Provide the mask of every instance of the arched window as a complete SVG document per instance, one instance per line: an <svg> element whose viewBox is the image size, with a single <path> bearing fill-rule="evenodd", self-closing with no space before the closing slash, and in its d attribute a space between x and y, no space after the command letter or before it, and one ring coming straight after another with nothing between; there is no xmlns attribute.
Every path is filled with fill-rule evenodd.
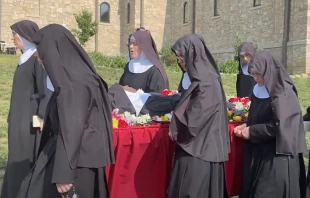
<svg viewBox="0 0 310 198"><path fill-rule="evenodd" d="M254 0L254 7L258 6L262 6L261 5L262 0Z"/></svg>
<svg viewBox="0 0 310 198"><path fill-rule="evenodd" d="M128 3L127 6L127 24L131 23L130 22L130 3Z"/></svg>
<svg viewBox="0 0 310 198"><path fill-rule="evenodd" d="M104 2L100 5L100 22L106 23L110 23L110 5L108 3Z"/></svg>
<svg viewBox="0 0 310 198"><path fill-rule="evenodd" d="M214 16L219 16L220 15L218 9L218 1L216 0L214 0Z"/></svg>
<svg viewBox="0 0 310 198"><path fill-rule="evenodd" d="M189 15L188 10L188 4L189 3L185 2L183 8L183 24L189 23L188 22L188 13Z"/></svg>

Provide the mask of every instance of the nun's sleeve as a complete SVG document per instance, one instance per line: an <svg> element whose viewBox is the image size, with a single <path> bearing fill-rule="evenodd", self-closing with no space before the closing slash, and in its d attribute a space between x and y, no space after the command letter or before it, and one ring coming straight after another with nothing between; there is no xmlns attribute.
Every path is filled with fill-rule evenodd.
<svg viewBox="0 0 310 198"><path fill-rule="evenodd" d="M256 124L249 127L250 139L251 142L254 143L262 143L275 139L278 128L275 121L274 122L273 120L268 123L264 124Z"/></svg>
<svg viewBox="0 0 310 198"><path fill-rule="evenodd" d="M35 63L34 71L35 81L38 93L40 97L40 101L37 113L37 116L41 118L42 120L44 117L48 102L52 94L52 93L47 87L46 78L47 80L47 75L45 70L41 64L37 61Z"/></svg>
<svg viewBox="0 0 310 198"><path fill-rule="evenodd" d="M123 86L125 86L124 81L126 79L124 79L126 75L128 64L128 62L124 68L124 71L120 79L119 84Z"/></svg>
<svg viewBox="0 0 310 198"><path fill-rule="evenodd" d="M166 87L164 80L164 79L159 70L158 69L154 69L150 75L148 79L148 84L147 88L148 92L153 92L160 93L167 88Z"/></svg>
<svg viewBox="0 0 310 198"><path fill-rule="evenodd" d="M56 151L54 165L52 179L52 183L69 184L73 184L74 182L75 172L70 167L63 142L63 140L60 134L59 133L57 140Z"/></svg>

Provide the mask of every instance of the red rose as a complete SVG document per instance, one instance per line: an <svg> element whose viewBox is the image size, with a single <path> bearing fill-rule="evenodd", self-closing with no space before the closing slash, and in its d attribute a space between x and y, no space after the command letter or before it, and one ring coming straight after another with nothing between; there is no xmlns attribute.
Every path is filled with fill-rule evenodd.
<svg viewBox="0 0 310 198"><path fill-rule="evenodd" d="M237 102L238 102L238 98L230 98L228 101L232 103Z"/></svg>
<svg viewBox="0 0 310 198"><path fill-rule="evenodd" d="M163 96L167 96L172 92L170 90L166 89L162 91L161 95Z"/></svg>

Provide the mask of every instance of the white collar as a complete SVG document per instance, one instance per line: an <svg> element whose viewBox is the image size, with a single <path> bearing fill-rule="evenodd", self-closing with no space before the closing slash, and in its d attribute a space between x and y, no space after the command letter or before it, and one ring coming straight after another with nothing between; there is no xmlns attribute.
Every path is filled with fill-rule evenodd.
<svg viewBox="0 0 310 198"><path fill-rule="evenodd" d="M53 92L54 92L54 87L48 75L46 80L47 84L47 88Z"/></svg>
<svg viewBox="0 0 310 198"><path fill-rule="evenodd" d="M130 92L126 91L125 92L126 94L133 106L136 112L136 116L138 116L140 114L141 110L149 97L150 95L151 97L151 94L145 93L141 93L138 91L135 93Z"/></svg>
<svg viewBox="0 0 310 198"><path fill-rule="evenodd" d="M29 59L37 50L35 44L32 43L22 37L17 34L22 43L23 47L22 51L23 53L20 57L20 59L18 65L22 65L24 63L29 60Z"/></svg>
<svg viewBox="0 0 310 198"><path fill-rule="evenodd" d="M240 64L241 68L243 74L245 75L249 75L248 70L248 64L243 64L243 66L241 62Z"/></svg>
<svg viewBox="0 0 310 198"><path fill-rule="evenodd" d="M130 57L129 66L129 71L133 73L143 73L145 72L153 66L154 66L154 64L150 62L142 51L140 57L137 59L132 58L131 52L129 55ZM130 40L135 41L137 41L136 40L133 35L131 35Z"/></svg>
<svg viewBox="0 0 310 198"><path fill-rule="evenodd" d="M132 58L129 62L129 71L133 73L143 73L147 71L149 69L154 66L153 63L150 62L144 54L143 52L142 52L139 58L140 59L134 59Z"/></svg>
<svg viewBox="0 0 310 198"><path fill-rule="evenodd" d="M187 90L191 84L191 81L187 72L186 71L183 75L182 84L182 88L185 90Z"/></svg>
<svg viewBox="0 0 310 198"><path fill-rule="evenodd" d="M269 98L270 96L265 86L260 86L257 84L256 84L253 89L253 93L257 98L264 99Z"/></svg>

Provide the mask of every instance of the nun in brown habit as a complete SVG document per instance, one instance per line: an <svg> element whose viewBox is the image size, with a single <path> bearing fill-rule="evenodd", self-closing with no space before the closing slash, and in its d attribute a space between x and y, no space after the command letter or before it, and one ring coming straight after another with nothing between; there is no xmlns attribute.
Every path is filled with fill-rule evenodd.
<svg viewBox="0 0 310 198"><path fill-rule="evenodd" d="M126 64L123 75L122 75L119 83L123 86L128 86L133 88L137 90L140 89L147 93L154 92L160 93L162 91L169 88L169 84L167 76L163 66L160 61L157 51L155 43L151 36L148 32L139 30L131 35L128 43L130 52L130 61Z"/></svg>
<svg viewBox="0 0 310 198"><path fill-rule="evenodd" d="M107 87L106 83L98 76L92 63L87 54L67 29L60 25L52 24L43 28L32 37L34 42L37 46L39 56L43 63L54 87L54 92L48 105L47 111L46 124L44 129L40 148L41 152L35 166L27 176L23 183L19 193L19 198L54 198L61 197L60 193L67 195L71 198L104 198L109 197L105 175L104 167L114 163L114 152L112 146L112 123L110 101L108 100Z"/></svg>
<svg viewBox="0 0 310 198"><path fill-rule="evenodd" d="M295 86L288 74L278 61L273 58L268 52L258 52L254 54L249 65L249 72L257 83L254 87L251 97L251 106L247 123L235 128L236 135L246 139L244 165L244 175L242 192L240 198L301 198L305 197L305 187L306 179L305 168L302 153L307 150L303 125L302 114Z"/></svg>
<svg viewBox="0 0 310 198"><path fill-rule="evenodd" d="M36 115L41 119L41 128L43 125L42 119L43 120L48 101L51 93L46 86L46 81L47 75L44 69L35 56L37 49L31 38L39 29L36 23L28 20L24 20L11 25L13 39L14 43L19 50L23 51L16 69L14 75L9 114L8 119L8 160L5 174L2 186L1 197L6 198L16 198L18 191L23 180L34 164L37 157L41 135L40 128L33 127L32 122L32 117Z"/></svg>
<svg viewBox="0 0 310 198"><path fill-rule="evenodd" d="M182 37L173 45L172 50L177 56L179 64L186 68L191 83L187 90L183 93L180 101L174 112L169 135L176 141L174 166L168 192L168 198L220 198L227 197L225 181L224 161L228 160L229 147L228 126L227 112L225 94L222 86L220 74L213 58L201 36L195 34Z"/></svg>
<svg viewBox="0 0 310 198"><path fill-rule="evenodd" d="M256 83L255 82L248 72L248 65L250 61L256 50L252 43L248 42L245 42L241 44L239 51L239 72L237 75L236 87L237 97L250 97L252 93L253 88Z"/></svg>

